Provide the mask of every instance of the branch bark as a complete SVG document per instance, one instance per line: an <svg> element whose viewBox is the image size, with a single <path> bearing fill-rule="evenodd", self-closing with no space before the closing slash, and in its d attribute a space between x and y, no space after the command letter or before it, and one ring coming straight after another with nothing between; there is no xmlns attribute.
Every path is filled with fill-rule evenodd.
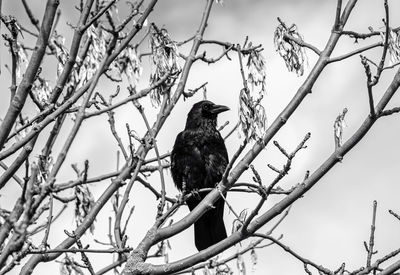
<svg viewBox="0 0 400 275"><path fill-rule="evenodd" d="M35 50L33 53L23 78L11 103L8 109L5 117L0 126L0 150L2 149L7 138L17 118L21 111L38 70L42 61L47 46L49 41L49 37L59 2L58 0L48 0L46 6L45 13L43 17L40 33L36 43Z"/></svg>

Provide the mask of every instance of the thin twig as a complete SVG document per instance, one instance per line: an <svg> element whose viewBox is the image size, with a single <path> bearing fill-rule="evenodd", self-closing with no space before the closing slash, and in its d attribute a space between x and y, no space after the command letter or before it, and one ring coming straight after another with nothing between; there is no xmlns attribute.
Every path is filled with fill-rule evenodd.
<svg viewBox="0 0 400 275"><path fill-rule="evenodd" d="M132 174L131 179L127 185L120 205L117 211L114 224L114 234L116 242L118 248L123 248L122 244L121 227L120 229L121 223L122 215L127 203L128 203L129 199L129 195L134 183L137 178L140 171L140 168L143 162L142 158L139 157L136 161L136 163L134 171ZM131 156L133 162L134 160L134 156L133 156Z"/></svg>
<svg viewBox="0 0 400 275"><path fill-rule="evenodd" d="M44 248L48 247L48 239L50 231L50 226L52 222L53 218L53 195L50 191L49 200L49 210L45 232L41 245Z"/></svg>
<svg viewBox="0 0 400 275"><path fill-rule="evenodd" d="M230 171L232 168L234 163L238 158L243 151L246 146L248 141L245 139L241 145L239 147L228 164L226 168L222 178L222 182L226 182Z"/></svg>
<svg viewBox="0 0 400 275"><path fill-rule="evenodd" d="M145 164L143 165L148 164L152 162L158 161L158 158L156 157L152 158L150 158L144 161L143 164ZM160 161L161 160L170 156L172 154L169 152L164 154L163 154L159 156Z"/></svg>
<svg viewBox="0 0 400 275"><path fill-rule="evenodd" d="M27 0L22 0L23 5L26 12L31 22L37 30L38 31L40 31L39 21L33 14L31 10L26 1Z"/></svg>
<svg viewBox="0 0 400 275"><path fill-rule="evenodd" d="M24 183L22 179L17 176L19 175L13 174L12 177L22 188L24 184ZM8 170L9 167L2 161L0 161L0 168L1 166L4 170Z"/></svg>
<svg viewBox="0 0 400 275"><path fill-rule="evenodd" d="M218 192L219 190L220 195L225 202L229 209L234 215L236 217L236 221L237 220L243 224L243 222L240 217L240 215L238 215L231 205L227 200L223 193L218 188Z"/></svg>
<svg viewBox="0 0 400 275"><path fill-rule="evenodd" d="M337 0L336 14L335 19L334 28L335 30L339 30L340 29L341 21L340 22L341 12L342 4L342 0Z"/></svg>
<svg viewBox="0 0 400 275"><path fill-rule="evenodd" d="M238 56L240 68L240 74L241 72L243 86L246 91L249 91L247 84L247 81L244 73L242 57L241 48L240 44L237 44L238 52Z"/></svg>
<svg viewBox="0 0 400 275"><path fill-rule="evenodd" d="M290 40L294 42L300 46L303 47L307 48L311 50L319 56L323 52L316 47L308 43L303 40L292 36L286 33L285 33L283 37L284 40Z"/></svg>
<svg viewBox="0 0 400 275"><path fill-rule="evenodd" d="M48 224L47 222L46 222L30 230L30 232L28 232L28 236L34 235L40 232L46 228ZM67 208L67 203L64 203L62 207L56 215L55 214L53 220L52 218L52 223L54 223L62 214ZM56 195L52 195L54 196L55 199L56 197Z"/></svg>
<svg viewBox="0 0 400 275"><path fill-rule="evenodd" d="M312 266L318 270L320 272L324 274L329 274L329 275L333 273L332 271L320 265L318 265L312 261L299 255L299 254L295 252L289 247L283 244L283 243L276 239L268 235L256 233L255 232L254 236L261 237L269 240L273 242L279 246L284 250L293 256L304 264Z"/></svg>
<svg viewBox="0 0 400 275"><path fill-rule="evenodd" d="M239 126L239 122L237 123L236 124L228 133L224 138L224 140L228 139L235 131Z"/></svg>
<svg viewBox="0 0 400 275"><path fill-rule="evenodd" d="M7 141L8 141L19 133L25 129L30 126L38 120L40 120L40 119L53 111L54 111L55 104L49 104L45 109L40 112L18 129L16 130L11 134L9 136L7 139Z"/></svg>
<svg viewBox="0 0 400 275"><path fill-rule="evenodd" d="M370 236L369 245L370 246L366 247L367 251L367 261L366 265L368 268L372 265L371 264L372 255L376 253L374 250L374 245L375 229L376 217L377 205L377 201L374 201L373 204L373 208L372 219Z"/></svg>
<svg viewBox="0 0 400 275"><path fill-rule="evenodd" d="M396 66L400 65L400 62L398 62L394 64L389 66L385 66L382 70L382 71L385 70L391 69L396 67Z"/></svg>
<svg viewBox="0 0 400 275"><path fill-rule="evenodd" d="M149 183L142 178L138 176L136 179L138 181L145 187L151 191L156 197L156 199L162 198L161 197L161 193L160 193ZM174 203L178 200L166 196L165 199L170 202L173 203Z"/></svg>
<svg viewBox="0 0 400 275"><path fill-rule="evenodd" d="M385 0L384 1L385 14L386 20L384 20L385 26L385 38L383 46L383 50L381 59L377 69L376 76L375 74L374 79L370 85L375 86L378 82L380 78L381 74L383 70L386 57L389 46L389 35L390 31L389 16L389 9L388 2L389 1Z"/></svg>
<svg viewBox="0 0 400 275"><path fill-rule="evenodd" d="M127 218L126 219L125 224L122 231L122 232L123 237L126 233L126 230L130 219L135 209L135 206L132 206L130 210Z"/></svg>
<svg viewBox="0 0 400 275"><path fill-rule="evenodd" d="M225 48L221 54L218 57L214 58L208 58L206 57L206 53L204 50L203 54L201 54L194 59L196 60L201 60L209 64L215 63L222 59L224 56L228 56L227 54L232 50L233 46L233 45L228 46L230 47ZM239 51L241 50L239 49L238 49Z"/></svg>
<svg viewBox="0 0 400 275"><path fill-rule="evenodd" d="M372 76L370 68L366 58L362 56L361 57L361 62L365 69L365 73L367 78L367 88L369 103L370 115L371 117L375 117L375 107L373 95L372 90L373 85L372 80Z"/></svg>
<svg viewBox="0 0 400 275"><path fill-rule="evenodd" d="M209 83L207 82L204 83L198 87L194 89L188 89L188 92L183 92L184 99L185 98L187 98L192 96L197 93L200 89L205 89L207 84Z"/></svg>
<svg viewBox="0 0 400 275"><path fill-rule="evenodd" d="M171 73L167 73L151 86L129 96L121 101L102 109L91 113L86 113L85 115L85 119L90 117L99 115L112 110L120 106L138 99L144 97L148 94L154 89L163 84L170 76L176 74L173 72L169 72Z"/></svg>
<svg viewBox="0 0 400 275"><path fill-rule="evenodd" d="M229 121L225 121L225 123L220 126L219 126L217 130L219 131L223 131L221 130L225 129L225 127L229 125Z"/></svg>
<svg viewBox="0 0 400 275"><path fill-rule="evenodd" d="M119 136L116 130L115 123L114 111L110 111L108 112L107 113L109 118L108 120L110 127L112 133L123 155L125 160L128 160L129 157L122 142L122 140Z"/></svg>
<svg viewBox="0 0 400 275"><path fill-rule="evenodd" d="M85 266L89 271L91 275L95 275L95 273L93 269L93 267L89 259L85 253L86 253L85 249L83 247L82 243L78 237L74 232L70 233L66 230L64 230L65 234L67 234L68 237L73 238L74 238L79 250L80 250L79 253L81 253L81 257L83 262L84 262Z"/></svg>
<svg viewBox="0 0 400 275"><path fill-rule="evenodd" d="M107 250L101 249L89 249L81 248L83 249L72 247L72 248L66 249L59 249L39 250L30 250L29 249L28 254L41 254L62 253L82 253L80 252L89 253L100 253L104 254L104 253L108 254L115 253L119 253L117 254L129 252L133 250L132 248L127 248L119 249L113 248L115 249L105 249Z"/></svg>
<svg viewBox="0 0 400 275"><path fill-rule="evenodd" d="M307 133L303 139L291 154L288 154L284 148L280 146L278 142L276 141L273 142L276 147L281 151L281 153L287 157L287 162L283 165L283 169L281 170L278 169L269 164L268 167L279 174L276 177L271 183L265 190L265 195L268 196L272 193L271 192L276 185L280 180L286 176L291 168L292 161L300 150L303 149L307 148L305 144L311 136L311 133Z"/></svg>
<svg viewBox="0 0 400 275"><path fill-rule="evenodd" d="M381 42L376 42L376 43L366 46L360 48L343 55L335 57L329 58L328 63L332 63L336 62L341 61L355 55L369 50L374 48L383 46L384 44Z"/></svg>
<svg viewBox="0 0 400 275"><path fill-rule="evenodd" d="M22 26L20 26L22 31L23 31L37 38L38 36L38 34L32 31L31 31L28 29ZM28 47L24 48L27 49L28 49Z"/></svg>
<svg viewBox="0 0 400 275"><path fill-rule="evenodd" d="M130 13L126 18L120 25L115 28L115 31L116 33L120 33L125 27L134 17L140 13L139 9L142 4L143 4L144 0L139 0L141 1L136 2L136 6L135 6L131 4L131 6L132 8ZM126 2L129 3L131 2Z"/></svg>
<svg viewBox="0 0 400 275"><path fill-rule="evenodd" d="M154 149L157 159L159 169L158 170L160 176L161 186L161 200L158 208L157 217L161 216L165 206L166 197L165 184L165 180L159 151L156 140L155 141L155 136L152 131L151 127L145 114L143 106L138 103L138 101L133 102L141 115L143 120L145 123L148 133L150 145L154 147ZM160 113L164 112L163 111L163 108L161 108Z"/></svg>
<svg viewBox="0 0 400 275"><path fill-rule="evenodd" d="M107 5L103 7L100 11L98 11L96 15L91 18L90 19L81 29L82 32L84 32L106 12L111 6L115 4L116 0L111 0L111 1L107 3Z"/></svg>
<svg viewBox="0 0 400 275"><path fill-rule="evenodd" d="M185 40L181 42L175 42L177 46L181 46L191 41L195 38L195 35L192 36Z"/></svg>
<svg viewBox="0 0 400 275"><path fill-rule="evenodd" d="M400 215L393 211L394 210L389 210L389 213L394 216L394 217L400 221Z"/></svg>
<svg viewBox="0 0 400 275"><path fill-rule="evenodd" d="M247 228L250 223L259 212L261 208L266 201L266 200L265 196L261 195L261 197L257 205L252 211L249 216L244 222L242 227L239 229L246 234L247 234Z"/></svg>

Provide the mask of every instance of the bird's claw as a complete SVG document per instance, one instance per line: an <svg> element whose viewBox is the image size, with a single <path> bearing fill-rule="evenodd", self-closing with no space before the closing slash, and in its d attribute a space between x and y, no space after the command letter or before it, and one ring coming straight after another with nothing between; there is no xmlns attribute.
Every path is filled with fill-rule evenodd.
<svg viewBox="0 0 400 275"><path fill-rule="evenodd" d="M183 204L185 201L184 197L185 199L185 194L183 193L179 194L177 197L177 201L179 204Z"/></svg>
<svg viewBox="0 0 400 275"><path fill-rule="evenodd" d="M199 189L195 188L197 189L193 189L191 192L191 195L195 198L199 200L201 200L201 195L200 197Z"/></svg>

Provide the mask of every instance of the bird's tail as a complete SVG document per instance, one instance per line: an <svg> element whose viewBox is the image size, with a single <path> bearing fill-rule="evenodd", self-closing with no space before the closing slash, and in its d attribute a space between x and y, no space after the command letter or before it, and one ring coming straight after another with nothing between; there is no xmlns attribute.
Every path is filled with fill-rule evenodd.
<svg viewBox="0 0 400 275"><path fill-rule="evenodd" d="M224 207L224 200L220 197L213 206L215 207L211 209L203 214L194 224L194 229L195 243L196 247L199 251L207 248L219 242L227 237L226 231L223 219ZM191 211L198 205L200 201L196 198L192 198L187 201L188 206ZM205 195L201 195L202 199L206 196Z"/></svg>

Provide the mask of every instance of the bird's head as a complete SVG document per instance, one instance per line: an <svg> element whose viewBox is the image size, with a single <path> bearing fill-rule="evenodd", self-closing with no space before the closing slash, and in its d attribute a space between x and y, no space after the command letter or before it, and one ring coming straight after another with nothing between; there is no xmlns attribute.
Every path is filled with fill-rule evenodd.
<svg viewBox="0 0 400 275"><path fill-rule="evenodd" d="M210 124L216 127L217 119L217 115L222 112L229 110L229 108L223 105L217 105L212 102L207 100L203 100L194 104L192 108L188 114L186 125L186 129L191 128L197 128L203 126L201 125Z"/></svg>

